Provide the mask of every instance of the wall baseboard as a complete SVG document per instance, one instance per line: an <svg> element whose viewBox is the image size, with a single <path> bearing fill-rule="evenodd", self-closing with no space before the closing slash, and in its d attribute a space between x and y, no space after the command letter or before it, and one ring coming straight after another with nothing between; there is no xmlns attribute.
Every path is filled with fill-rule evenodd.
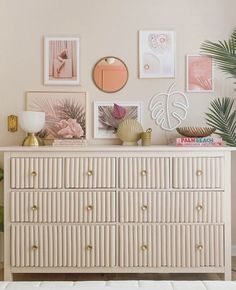
<svg viewBox="0 0 236 290"><path fill-rule="evenodd" d="M236 245L232 245L231 256L236 256Z"/></svg>

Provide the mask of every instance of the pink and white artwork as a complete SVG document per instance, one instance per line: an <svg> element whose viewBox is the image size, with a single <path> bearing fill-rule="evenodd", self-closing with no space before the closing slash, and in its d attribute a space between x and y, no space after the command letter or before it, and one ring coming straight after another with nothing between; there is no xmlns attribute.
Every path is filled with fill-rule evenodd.
<svg viewBox="0 0 236 290"><path fill-rule="evenodd" d="M173 78L175 75L175 39L173 31L139 31L139 78Z"/></svg>
<svg viewBox="0 0 236 290"><path fill-rule="evenodd" d="M44 83L47 84L56 84L54 85L61 84L70 85L79 84L80 79L79 70L79 38L69 37L70 38L62 37L58 38L54 37L45 37L44 48Z"/></svg>
<svg viewBox="0 0 236 290"><path fill-rule="evenodd" d="M117 138L116 133L119 125L123 120L128 119L133 119L138 120L141 124L142 118L142 102L94 102L94 138Z"/></svg>
<svg viewBox="0 0 236 290"><path fill-rule="evenodd" d="M26 105L27 110L34 111L40 111L45 112L46 116L46 120L44 129L39 133L39 137L46 139L51 139L86 138L87 129L86 128L86 92L55 92L51 91L46 92L38 91L33 91L31 92L27 92L26 99L27 107Z"/></svg>
<svg viewBox="0 0 236 290"><path fill-rule="evenodd" d="M213 64L213 61L211 57L198 55L188 55L187 58L187 66L186 71L187 75L186 82L186 88L187 92L213 92L214 88Z"/></svg>

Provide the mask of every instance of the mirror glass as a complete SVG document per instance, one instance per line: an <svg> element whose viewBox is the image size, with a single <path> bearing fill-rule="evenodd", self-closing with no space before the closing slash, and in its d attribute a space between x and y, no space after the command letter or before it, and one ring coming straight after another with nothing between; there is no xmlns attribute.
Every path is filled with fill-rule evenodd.
<svg viewBox="0 0 236 290"><path fill-rule="evenodd" d="M113 56L109 56L103 58L98 61L94 67L93 72L93 78L94 82L98 88L104 92L116 92L120 90L124 87L127 82L128 78L128 71L127 67L123 61Z"/></svg>

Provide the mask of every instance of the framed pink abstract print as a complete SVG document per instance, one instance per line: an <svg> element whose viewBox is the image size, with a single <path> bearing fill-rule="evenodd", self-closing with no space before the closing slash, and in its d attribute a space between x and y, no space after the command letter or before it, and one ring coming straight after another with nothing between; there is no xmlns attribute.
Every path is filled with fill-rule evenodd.
<svg viewBox="0 0 236 290"><path fill-rule="evenodd" d="M40 111L45 112L46 118L45 126L44 127L38 135L45 140L64 139L86 139L87 133L87 92L67 92L59 91L61 92L49 91L29 91L26 95L26 109L32 111Z"/></svg>
<svg viewBox="0 0 236 290"><path fill-rule="evenodd" d="M187 92L213 92L214 88L214 78L213 61L211 57L199 55L187 55L186 64L186 88Z"/></svg>
<svg viewBox="0 0 236 290"><path fill-rule="evenodd" d="M44 83L50 85L79 85L80 81L79 64L80 66L79 57L79 38L73 37L45 37L44 44Z"/></svg>
<svg viewBox="0 0 236 290"><path fill-rule="evenodd" d="M175 35L173 31L139 31L139 78L173 78L175 75Z"/></svg>

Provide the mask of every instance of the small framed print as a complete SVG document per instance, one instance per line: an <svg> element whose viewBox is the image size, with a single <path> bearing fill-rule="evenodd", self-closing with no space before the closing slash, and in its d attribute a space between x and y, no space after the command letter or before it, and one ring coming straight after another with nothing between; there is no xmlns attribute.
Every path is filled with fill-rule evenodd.
<svg viewBox="0 0 236 290"><path fill-rule="evenodd" d="M26 93L26 109L32 111L38 111L45 112L46 118L45 122L45 126L38 135L45 140L64 139L86 139L87 133L87 92L65 92L43 91L31 91Z"/></svg>
<svg viewBox="0 0 236 290"><path fill-rule="evenodd" d="M175 74L175 35L174 31L139 31L139 78L174 78Z"/></svg>
<svg viewBox="0 0 236 290"><path fill-rule="evenodd" d="M80 64L79 51L80 39L76 37L45 37L44 42L44 84L53 85L80 85Z"/></svg>
<svg viewBox="0 0 236 290"><path fill-rule="evenodd" d="M111 139L116 138L116 132L119 125L123 120L128 119L134 119L142 123L142 102L94 102L94 138L106 138Z"/></svg>
<svg viewBox="0 0 236 290"><path fill-rule="evenodd" d="M213 92L214 90L214 77L213 60L211 57L200 55L187 55L186 60L186 91L189 92Z"/></svg>

